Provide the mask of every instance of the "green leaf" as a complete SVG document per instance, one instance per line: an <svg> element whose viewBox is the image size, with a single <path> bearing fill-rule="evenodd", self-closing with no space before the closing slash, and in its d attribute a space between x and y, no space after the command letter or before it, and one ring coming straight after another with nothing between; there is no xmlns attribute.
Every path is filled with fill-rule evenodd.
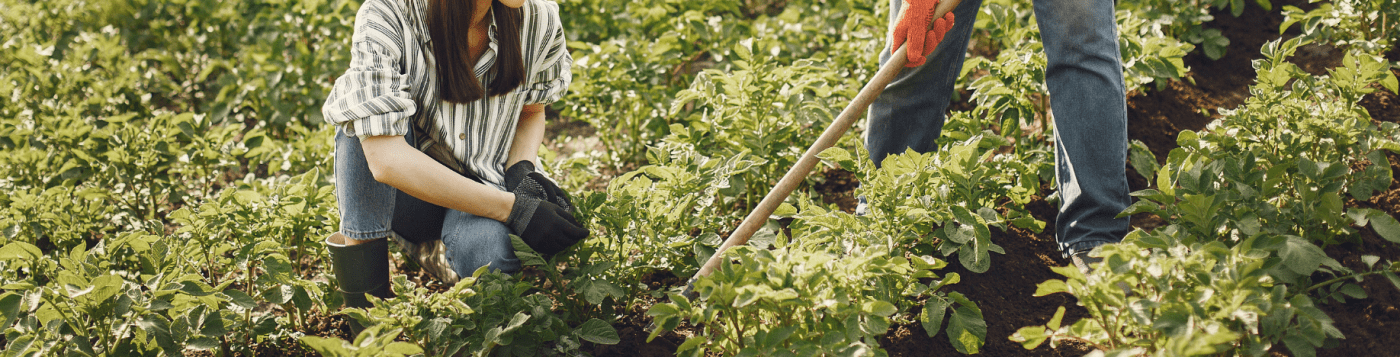
<svg viewBox="0 0 1400 357"><path fill-rule="evenodd" d="M505 327L502 329L501 334L505 334L513 331L519 328L524 325L526 321L528 321L530 316L522 311L516 313Z"/></svg>
<svg viewBox="0 0 1400 357"><path fill-rule="evenodd" d="M976 273L983 273L990 269L991 264L988 249L989 242L983 242L984 238L978 237L973 245L969 246L963 246L959 248L959 262L970 271Z"/></svg>
<svg viewBox="0 0 1400 357"><path fill-rule="evenodd" d="M98 277L92 280L93 292L89 297L95 301L106 301L110 299L120 292L120 287L124 284L124 280L119 276L110 274L106 274Z"/></svg>
<svg viewBox="0 0 1400 357"><path fill-rule="evenodd" d="M746 245L762 249L768 249L777 239L777 233L780 227L776 220L769 219L762 228L761 228L752 235Z"/></svg>
<svg viewBox="0 0 1400 357"><path fill-rule="evenodd" d="M786 340L796 331L799 326L795 325L791 325L785 327L779 328L768 333L766 344L768 346L779 346L782 342Z"/></svg>
<svg viewBox="0 0 1400 357"><path fill-rule="evenodd" d="M150 314L142 317L136 324L142 329L153 336L160 347L167 351L174 351L178 350L170 333L169 322L162 316L158 314Z"/></svg>
<svg viewBox="0 0 1400 357"><path fill-rule="evenodd" d="M874 301L866 302L863 307L865 311L875 315L887 317L898 312L898 308L894 305L888 302L881 300L876 300Z"/></svg>
<svg viewBox="0 0 1400 357"><path fill-rule="evenodd" d="M574 330L574 334L582 339L599 344L610 345L616 344L621 341L618 333L614 327L599 319L595 318L591 318Z"/></svg>
<svg viewBox="0 0 1400 357"><path fill-rule="evenodd" d="M37 247L31 244L24 242L12 242L0 248L0 260L21 259L37 259L44 256L41 250Z"/></svg>
<svg viewBox="0 0 1400 357"><path fill-rule="evenodd" d="M1055 313L1052 318L1045 326L1047 328L1051 330L1058 330L1062 321L1062 319L1066 311L1065 306L1060 306Z"/></svg>
<svg viewBox="0 0 1400 357"><path fill-rule="evenodd" d="M1400 81L1397 80L1397 76L1393 72L1389 72L1381 79L1380 84L1385 88L1393 93L1400 94Z"/></svg>
<svg viewBox="0 0 1400 357"><path fill-rule="evenodd" d="M1196 132L1189 130L1184 130L1178 133L1177 144L1178 146L1194 148L1198 148L1200 145L1200 137ZM1158 175L1159 180L1160 180L1170 175L1162 175ZM1169 186L1163 185L1159 185L1158 189L1161 190Z"/></svg>
<svg viewBox="0 0 1400 357"><path fill-rule="evenodd" d="M961 244L966 244L973 241L976 235L975 230L971 227L967 225L954 224L946 226L943 228L948 238L952 243Z"/></svg>
<svg viewBox="0 0 1400 357"><path fill-rule="evenodd" d="M773 218L785 218L790 217L797 214L798 212L797 208L788 203L784 202L779 205L772 214Z"/></svg>
<svg viewBox="0 0 1400 357"><path fill-rule="evenodd" d="M819 158L829 165L836 166L850 172L856 172L858 171L854 157L847 150L837 147L831 147L818 154L818 158Z"/></svg>
<svg viewBox="0 0 1400 357"><path fill-rule="evenodd" d="M945 286L952 285L960 282L960 274L954 272L950 272L945 275L943 280L937 281L937 285L931 286L931 290L935 290L940 289ZM947 264L945 263L934 269L943 268L941 267Z"/></svg>
<svg viewBox="0 0 1400 357"><path fill-rule="evenodd" d="M222 293L231 300L230 301L239 306L246 309L251 309L256 307L257 303L255 299L242 291L235 289L227 289Z"/></svg>
<svg viewBox="0 0 1400 357"><path fill-rule="evenodd" d="M1387 240L1394 243L1400 243L1400 223L1393 217L1382 211L1376 210L1369 217L1371 225L1378 235Z"/></svg>
<svg viewBox="0 0 1400 357"><path fill-rule="evenodd" d="M1014 219L1011 221L1014 226L1021 228L1030 230L1033 233L1039 233L1043 231L1046 225L1046 222L1040 221L1032 217L1022 217Z"/></svg>
<svg viewBox="0 0 1400 357"><path fill-rule="evenodd" d="M749 49L749 45L747 45L742 41L734 44L734 54L738 56L742 60L748 61L753 59L753 51Z"/></svg>
<svg viewBox="0 0 1400 357"><path fill-rule="evenodd" d="M1284 336L1282 340L1287 348L1297 356L1315 356L1317 344L1316 346L1304 336L1298 333L1292 333Z"/></svg>
<svg viewBox="0 0 1400 357"><path fill-rule="evenodd" d="M1033 296L1038 297L1056 293L1068 293L1068 287L1064 281L1056 279L1048 280L1037 285L1037 289Z"/></svg>
<svg viewBox="0 0 1400 357"><path fill-rule="evenodd" d="M1154 174L1160 167L1155 156L1145 144L1138 140L1133 140L1130 147L1129 154L1129 161L1134 170L1136 171L1149 182L1151 182Z"/></svg>
<svg viewBox="0 0 1400 357"><path fill-rule="evenodd" d="M732 306L736 308L743 307L758 301L760 297L758 293L753 288L743 287L745 288L740 288L734 301Z"/></svg>
<svg viewBox="0 0 1400 357"><path fill-rule="evenodd" d="M220 347L220 342L213 337L205 336L193 337L187 341L187 347L197 350L209 350Z"/></svg>
<svg viewBox="0 0 1400 357"><path fill-rule="evenodd" d="M405 342L393 342L384 348L383 352L393 355L400 355L404 356L409 355L420 354L424 352L422 348L413 344Z"/></svg>
<svg viewBox="0 0 1400 357"><path fill-rule="evenodd" d="M1139 200L1118 214L1115 218L1121 218L1144 212L1151 212L1161 208L1161 206L1155 202L1148 200Z"/></svg>
<svg viewBox="0 0 1400 357"><path fill-rule="evenodd" d="M679 346L677 348L676 352L678 355L682 352L696 348L705 341L708 339L704 336L697 336L689 338Z"/></svg>
<svg viewBox="0 0 1400 357"><path fill-rule="evenodd" d="M973 226L982 221L969 210L967 208L960 206L951 206L950 208L954 215L958 223L962 226Z"/></svg>
<svg viewBox="0 0 1400 357"><path fill-rule="evenodd" d="M979 308L974 304L965 305L960 301L949 321L948 332L950 340L956 350L964 354L977 354L985 342L987 325Z"/></svg>
<svg viewBox="0 0 1400 357"><path fill-rule="evenodd" d="M17 351L29 351L31 346L32 346L37 342L43 342L41 341L36 341L34 335L25 334L12 341L7 344L6 352Z"/></svg>
<svg viewBox="0 0 1400 357"><path fill-rule="evenodd" d="M1367 294L1360 286L1353 284L1345 284L1338 290L1342 293L1355 299L1363 299L1367 298Z"/></svg>
<svg viewBox="0 0 1400 357"><path fill-rule="evenodd" d="M4 322L0 326L0 331L4 331L19 317L23 304L24 297L14 292L6 292L0 296L0 314L3 314Z"/></svg>
<svg viewBox="0 0 1400 357"><path fill-rule="evenodd" d="M929 337L933 337L941 330L943 321L945 317L951 301L939 296L935 296L928 299L920 315L920 320Z"/></svg>
<svg viewBox="0 0 1400 357"><path fill-rule="evenodd" d="M1361 258L1363 265L1367 268L1372 268L1375 264L1379 262L1380 258L1379 256L1371 255L1363 255Z"/></svg>
<svg viewBox="0 0 1400 357"><path fill-rule="evenodd" d="M1034 349L1040 345L1049 338L1050 332L1043 326L1027 326L1017 330L1013 335L1009 336L1010 341L1020 342L1025 349L1030 350Z"/></svg>
<svg viewBox="0 0 1400 357"><path fill-rule="evenodd" d="M517 235L511 234L510 236L513 249L516 251L516 255L523 266L541 266L547 264L544 258L530 247L519 237Z"/></svg>
<svg viewBox="0 0 1400 357"><path fill-rule="evenodd" d="M1293 236L1289 236L1277 253L1282 260L1282 265L1294 273L1301 275L1308 275L1315 271L1323 262L1326 257L1322 249L1311 243L1299 237Z"/></svg>
<svg viewBox="0 0 1400 357"><path fill-rule="evenodd" d="M346 355L343 351L347 350L348 341L337 338L327 338L315 336L301 336L298 340L305 346L315 351L324 356L342 356Z"/></svg>
<svg viewBox="0 0 1400 357"><path fill-rule="evenodd" d="M665 317L674 316L680 313L680 310L673 304L666 303L662 304L658 304L654 305L647 311L647 315L655 318L660 317Z"/></svg>

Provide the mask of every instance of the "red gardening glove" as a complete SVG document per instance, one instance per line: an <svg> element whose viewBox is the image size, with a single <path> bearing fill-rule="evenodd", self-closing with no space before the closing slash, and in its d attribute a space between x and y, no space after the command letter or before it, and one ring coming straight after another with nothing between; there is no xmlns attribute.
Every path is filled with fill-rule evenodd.
<svg viewBox="0 0 1400 357"><path fill-rule="evenodd" d="M933 19L938 0L904 0L904 9L893 33L893 42L892 53L908 40L907 61L906 67L916 67L924 64L928 54L934 51L945 35L952 27L954 23L954 15L951 10L941 18Z"/></svg>

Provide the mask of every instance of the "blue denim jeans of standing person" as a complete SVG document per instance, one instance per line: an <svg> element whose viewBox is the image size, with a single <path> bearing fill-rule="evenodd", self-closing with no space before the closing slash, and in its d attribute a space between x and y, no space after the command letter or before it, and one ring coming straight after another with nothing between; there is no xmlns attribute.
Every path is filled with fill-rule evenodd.
<svg viewBox="0 0 1400 357"><path fill-rule="evenodd" d="M1113 218L1130 204L1124 166L1127 152L1127 126L1125 96L1113 0L1034 0L1034 8L1048 62L1045 73L1053 110L1057 181L1061 203L1055 226L1061 249L1068 255L1107 243L1120 242L1130 226L1128 218ZM878 165L886 156L904 152L907 147L922 153L935 151L955 81L964 63L967 46L982 0L963 0L955 10L955 24L923 66L903 70L870 107L866 144L872 160ZM890 23L896 23L902 0L891 0ZM887 44L879 59L882 65L889 59L891 51Z"/></svg>
<svg viewBox="0 0 1400 357"><path fill-rule="evenodd" d="M352 239L365 240L388 238L394 233L411 242L420 243L441 239L446 251L446 259L459 276L468 277L478 268L489 264L492 269L510 273L518 272L521 267L510 241L508 227L502 222L435 205L421 200L375 180L367 164L360 141L337 130L335 158L336 193L341 213L341 233ZM413 139L411 134L405 137L410 143Z"/></svg>

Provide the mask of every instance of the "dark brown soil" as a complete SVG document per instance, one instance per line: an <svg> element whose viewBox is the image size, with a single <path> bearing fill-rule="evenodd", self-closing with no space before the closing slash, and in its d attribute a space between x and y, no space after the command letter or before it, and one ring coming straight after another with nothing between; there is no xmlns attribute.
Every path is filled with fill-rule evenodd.
<svg viewBox="0 0 1400 357"><path fill-rule="evenodd" d="M858 203L854 193L855 189L859 186L859 181L855 174L840 168L827 168L822 173L822 177L814 187L818 193L823 203L828 205L835 204L843 211L849 213L853 213Z"/></svg>
<svg viewBox="0 0 1400 357"><path fill-rule="evenodd" d="M1400 96L1385 89L1381 85L1374 84L1371 86L1377 90L1363 97L1359 103L1362 107L1366 109L1371 116L1373 120L1380 122L1400 123ZM1391 70L1398 76L1400 76L1400 70Z"/></svg>
<svg viewBox="0 0 1400 357"><path fill-rule="evenodd" d="M1213 61L1198 50L1186 56L1183 61L1191 69L1186 78L1171 82L1162 90L1149 89L1142 92L1131 93L1128 101L1129 139L1143 141L1160 161L1164 161L1171 149L1176 148L1177 133L1183 130L1201 131L1211 120L1218 117L1217 108L1237 108L1249 95L1248 86L1254 83L1255 72L1251 65L1252 60L1261 58L1260 49L1264 43L1280 38L1277 31L1283 17L1276 11L1266 11L1257 6L1247 6L1242 15L1236 18L1227 11L1215 11L1216 20L1203 25L1207 28L1219 29L1230 42L1225 56ZM1309 63L1301 66L1311 71L1323 67L1310 62L1319 56L1297 56L1293 61ZM1287 4L1306 9L1316 7L1303 1L1291 0L1275 3L1276 9ZM1333 63L1340 61L1340 57L1320 56ZM1314 54L1320 51L1300 51Z"/></svg>
<svg viewBox="0 0 1400 357"><path fill-rule="evenodd" d="M253 347L255 356L283 356L287 357L318 356L321 355L303 345L300 341L292 338L284 338L279 340L265 341L257 344ZM337 338L348 340L353 340L354 336L351 336L348 322L338 314L329 316L314 316L310 319L308 331L303 332L310 336L315 336Z"/></svg>
<svg viewBox="0 0 1400 357"><path fill-rule="evenodd" d="M1141 141L1149 147L1160 163L1164 163L1169 151L1177 147L1176 141L1177 133L1183 130L1201 130L1212 119L1194 108L1217 108L1226 105L1232 107L1242 103L1242 99L1232 103L1225 101L1224 97L1216 97L1206 90L1180 81L1173 81L1164 90L1147 93L1136 93L1128 98L1128 124L1129 139Z"/></svg>

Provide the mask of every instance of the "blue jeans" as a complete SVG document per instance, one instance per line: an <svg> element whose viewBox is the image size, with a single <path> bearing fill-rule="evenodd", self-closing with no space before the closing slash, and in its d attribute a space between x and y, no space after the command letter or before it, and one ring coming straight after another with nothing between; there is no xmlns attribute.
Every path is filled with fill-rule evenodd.
<svg viewBox="0 0 1400 357"><path fill-rule="evenodd" d="M341 212L341 233L352 239L367 240L386 238L395 233L411 242L420 243L441 239L445 248L447 260L459 276L468 277L479 267L488 265L507 273L518 272L521 267L509 238L510 231L504 223L428 203L375 180L368 166L359 140L347 136L337 129L335 159L336 194ZM411 133L405 139L413 141Z"/></svg>
<svg viewBox="0 0 1400 357"><path fill-rule="evenodd" d="M1066 255L1121 240L1129 228L1129 220L1113 218L1130 204L1125 173L1127 146L1127 127L1125 95L1113 0L1034 0L1034 8L1048 62L1045 74L1053 109L1057 180L1061 201L1055 224L1057 239ZM963 0L955 10L956 23L923 66L903 70L870 107L866 144L872 160L878 165L886 156L904 152L907 147L922 153L938 150L935 140L940 136L955 81L963 66L966 49L982 0ZM890 23L896 22L902 0L891 0ZM880 57L882 66L888 59L891 51L887 44Z"/></svg>

